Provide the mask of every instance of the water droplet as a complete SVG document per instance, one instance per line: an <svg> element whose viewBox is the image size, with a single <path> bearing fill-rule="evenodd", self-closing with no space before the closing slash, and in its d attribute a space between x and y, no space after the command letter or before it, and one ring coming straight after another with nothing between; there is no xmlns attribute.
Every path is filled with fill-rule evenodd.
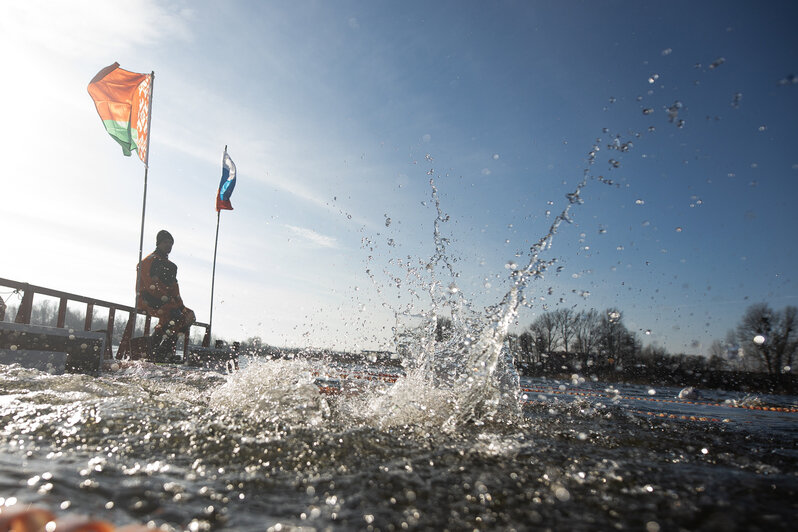
<svg viewBox="0 0 798 532"><path fill-rule="evenodd" d="M391 218L386 215L385 224L386 227L390 226L392 222Z"/></svg>
<svg viewBox="0 0 798 532"><path fill-rule="evenodd" d="M653 84L654 83L659 79L659 75L657 74L652 74L654 75L650 76L648 80L649 84Z"/></svg>
<svg viewBox="0 0 798 532"><path fill-rule="evenodd" d="M656 395L656 391L652 388L651 388L647 391L648 395L654 396L652 395Z"/></svg>
<svg viewBox="0 0 798 532"><path fill-rule="evenodd" d="M753 342L758 345L762 345L764 344L766 340L764 336L762 335L757 335L753 338Z"/></svg>
<svg viewBox="0 0 798 532"><path fill-rule="evenodd" d="M616 102L616 98L614 97L610 97L609 99L609 103L614 103Z"/></svg>
<svg viewBox="0 0 798 532"><path fill-rule="evenodd" d="M566 196L570 204L582 204L583 202L578 192L573 192L575 193L568 193Z"/></svg>
<svg viewBox="0 0 798 532"><path fill-rule="evenodd" d="M674 230L678 233L680 233L684 230L683 229L682 227L678 227Z"/></svg>
<svg viewBox="0 0 798 532"><path fill-rule="evenodd" d="M760 125L758 129L759 132L763 132L767 130L767 126L765 125Z"/></svg>
<svg viewBox="0 0 798 532"><path fill-rule="evenodd" d="M653 113L655 109L651 108L644 108L641 112L645 115L649 115Z"/></svg>
<svg viewBox="0 0 798 532"><path fill-rule="evenodd" d="M492 157L494 160L498 160L500 157L498 153L494 153Z"/></svg>
<svg viewBox="0 0 798 532"><path fill-rule="evenodd" d="M649 336L653 333L652 332L650 329L645 331L645 335Z"/></svg>
<svg viewBox="0 0 798 532"><path fill-rule="evenodd" d="M718 67L724 63L725 62L725 58L723 57L719 57L714 61L710 64L709 69L714 69Z"/></svg>
<svg viewBox="0 0 798 532"><path fill-rule="evenodd" d="M517 265L514 261L510 261L505 264L505 268L511 270L515 270L517 269Z"/></svg>
<svg viewBox="0 0 798 532"><path fill-rule="evenodd" d="M641 199L637 199L635 202L636 205L644 205L645 203L645 201Z"/></svg>
<svg viewBox="0 0 798 532"><path fill-rule="evenodd" d="M662 56L667 56L671 54L672 53L672 49L670 48L665 48L661 53Z"/></svg>

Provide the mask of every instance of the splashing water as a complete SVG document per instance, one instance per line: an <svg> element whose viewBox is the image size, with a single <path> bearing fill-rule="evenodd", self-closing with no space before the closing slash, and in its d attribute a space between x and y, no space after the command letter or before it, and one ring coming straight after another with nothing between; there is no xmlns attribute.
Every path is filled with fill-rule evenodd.
<svg viewBox="0 0 798 532"><path fill-rule="evenodd" d="M405 278L421 286L411 291L418 299L423 293L429 302L429 310L418 311L412 306L395 312L397 321L395 342L408 374L389 389L363 396L354 410L380 427L419 425L440 427L450 433L469 423L479 425L488 422L512 423L521 416L519 379L506 340L510 326L514 323L521 305L525 303L524 292L533 279L542 278L547 269L557 261L553 258L543 258L563 222L569 222L572 209L583 202L582 193L590 178L590 170L600 149L598 140L589 153L582 179L566 197L567 201L559 214L555 216L546 234L530 247L525 266L515 264L509 271L510 288L498 303L479 312L454 281L447 283L444 278L455 279L459 277L447 248L451 239L443 234L442 225L450 220L442 208L433 168L428 171L432 203L435 209L433 228L434 253L428 261L419 261L419 267L411 266L410 261L398 263L406 267ZM613 141L627 152L632 146L631 142L621 143L617 135ZM414 319L421 324L414 327L400 324ZM392 275L393 282L399 287L402 282Z"/></svg>

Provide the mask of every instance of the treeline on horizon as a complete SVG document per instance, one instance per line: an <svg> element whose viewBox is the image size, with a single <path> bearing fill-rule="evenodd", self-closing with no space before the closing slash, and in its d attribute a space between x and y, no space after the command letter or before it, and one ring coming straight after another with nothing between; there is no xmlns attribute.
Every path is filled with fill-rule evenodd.
<svg viewBox="0 0 798 532"><path fill-rule="evenodd" d="M623 313L614 307L600 313L594 309L579 311L565 308L543 313L520 334L510 335L508 339L518 367L531 373L556 371L565 362L569 368L589 372L604 369L619 371L625 368L653 365L690 371L706 371L741 370L774 374L793 373L792 365L798 349L798 308L789 306L778 312L763 302L749 306L736 328L730 331L724 341L717 340L713 342L706 356L671 354L661 347L650 345L644 347L637 333L628 329L623 322Z"/></svg>
<svg viewBox="0 0 798 532"><path fill-rule="evenodd" d="M568 308L545 312L539 316L520 334L511 334L505 339L521 375L561 377L572 374L588 375L603 380L736 388L758 381L765 382L758 375L766 374L773 377L766 382L794 382L793 364L798 348L798 308L790 305L779 311L764 303L756 303L748 307L736 328L729 331L725 339L713 342L706 356L671 354L661 347L652 345L643 346L638 334L624 325L622 310L611 308L601 312L594 309L578 311ZM239 342L241 352L259 356L279 357L300 356L350 362L365 362L398 366L401 362L395 354L387 352L350 353L328 349L296 349L271 346L256 336ZM45 299L32 305L31 324L55 327L57 323L58 302ZM81 331L85 325L85 306L77 304L66 310L65 327ZM439 318L436 331L436 340L441 341L451 335L452 321L447 318ZM107 323L107 308L94 312L90 330L105 330ZM114 342L121 341L128 317L122 315L115 320L112 336ZM7 305L5 321L13 321L19 306ZM143 335L144 317L138 316L134 336ZM193 332L190 341L194 344L201 344L203 332Z"/></svg>

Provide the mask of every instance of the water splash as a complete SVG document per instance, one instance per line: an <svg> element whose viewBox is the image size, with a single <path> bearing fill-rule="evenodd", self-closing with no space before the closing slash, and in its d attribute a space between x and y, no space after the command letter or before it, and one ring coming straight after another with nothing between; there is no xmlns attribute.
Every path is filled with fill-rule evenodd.
<svg viewBox="0 0 798 532"><path fill-rule="evenodd" d="M408 374L390 388L362 397L355 410L362 419L371 419L380 427L421 425L452 432L467 424L510 423L520 417L520 395L519 380L507 342L510 326L515 322L521 305L530 305L524 294L533 280L541 278L557 259L544 256L563 223L571 223L571 209L583 203L582 191L592 177L590 171L600 149L600 138L589 152L583 176L572 191L565 195L566 202L543 236L524 253L517 254L527 261L507 268L509 288L499 302L479 310L455 281L459 276L448 248L452 240L443 229L449 218L442 208L434 169L428 170L431 204L435 210L433 229L434 252L428 261L419 261L420 267L411 266L411 261L393 263L408 266L405 277L419 284L411 293L426 304L418 303L396 312L395 343ZM610 147L624 153L633 145L615 136ZM601 177L599 181L613 183Z"/></svg>

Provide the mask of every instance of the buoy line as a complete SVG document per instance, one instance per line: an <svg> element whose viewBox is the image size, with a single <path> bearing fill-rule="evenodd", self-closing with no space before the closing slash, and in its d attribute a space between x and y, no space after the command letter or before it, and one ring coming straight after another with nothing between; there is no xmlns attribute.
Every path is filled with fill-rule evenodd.
<svg viewBox="0 0 798 532"><path fill-rule="evenodd" d="M798 413L798 408L765 406L743 405L728 403L714 403L706 402L663 399L651 397L626 396L578 389L571 390L538 389L532 388L521 388L521 392L532 393L555 394L578 396L614 398L643 401L676 404L704 406L714 406L764 411L769 411L791 413Z"/></svg>

